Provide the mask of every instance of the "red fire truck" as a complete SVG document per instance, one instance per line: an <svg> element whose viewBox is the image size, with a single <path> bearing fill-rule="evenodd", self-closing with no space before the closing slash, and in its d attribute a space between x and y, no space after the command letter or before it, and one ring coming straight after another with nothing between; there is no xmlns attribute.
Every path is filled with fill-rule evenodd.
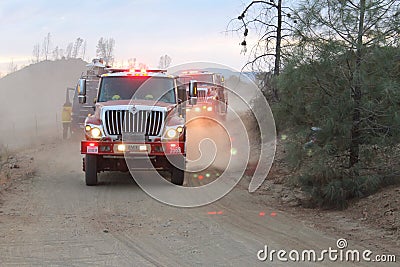
<svg viewBox="0 0 400 267"><path fill-rule="evenodd" d="M186 89L188 92L189 88L190 81L197 81L197 100L196 104L191 106L187 106L187 110L194 111L192 112L210 115L219 115L219 117L224 118L227 113L228 100L228 96L226 91L224 87L224 78L222 74L207 71L193 70L188 71L184 71L179 74L179 80L182 84L186 85Z"/></svg>
<svg viewBox="0 0 400 267"><path fill-rule="evenodd" d="M171 182L177 185L183 185L184 178L186 147L185 148L186 136L185 123L186 117L185 108L179 104L186 102L177 97L182 94L182 89L178 88L176 77L168 75L163 70L133 70L107 69L108 73L101 76L93 115L88 116L85 121L85 132L86 140L81 141L81 153L85 156L83 160L83 168L87 185L96 185L98 181L98 173L105 171L129 171L129 167L126 161L127 157L137 163L133 165L141 166L140 161L145 158L150 160L155 170L165 170L171 172ZM86 80L80 78L78 88L80 103L86 103ZM188 93L190 98L195 98L197 83L192 80ZM123 135L133 136L138 139L124 140ZM172 158L175 164L170 163Z"/></svg>

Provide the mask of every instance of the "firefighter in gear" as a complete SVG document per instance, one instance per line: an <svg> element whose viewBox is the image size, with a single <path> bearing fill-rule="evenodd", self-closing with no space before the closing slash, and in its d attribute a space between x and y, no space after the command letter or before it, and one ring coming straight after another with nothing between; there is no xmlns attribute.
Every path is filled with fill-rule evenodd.
<svg viewBox="0 0 400 267"><path fill-rule="evenodd" d="M63 134L63 139L67 139L68 137L68 132L70 132L71 120L72 106L70 101L68 99L64 104L63 106L62 113Z"/></svg>
<svg viewBox="0 0 400 267"><path fill-rule="evenodd" d="M111 99L114 100L120 100L121 99L120 95L116 94L114 95L113 95Z"/></svg>

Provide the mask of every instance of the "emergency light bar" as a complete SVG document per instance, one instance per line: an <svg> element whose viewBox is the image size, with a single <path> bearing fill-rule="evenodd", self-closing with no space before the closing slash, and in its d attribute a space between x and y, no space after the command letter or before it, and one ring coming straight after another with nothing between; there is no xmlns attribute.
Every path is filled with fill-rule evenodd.
<svg viewBox="0 0 400 267"><path fill-rule="evenodd" d="M168 70L160 69L138 69L120 68L105 68L105 70L109 73L127 72L135 73L139 73L143 74L148 73L166 73L167 71Z"/></svg>
<svg viewBox="0 0 400 267"><path fill-rule="evenodd" d="M105 68L105 72L106 71L109 73L124 72L129 72L130 70L131 69L121 68Z"/></svg>
<svg viewBox="0 0 400 267"><path fill-rule="evenodd" d="M164 69L132 69L129 71L134 72L140 72L155 73L165 73L168 71Z"/></svg>
<svg viewBox="0 0 400 267"><path fill-rule="evenodd" d="M210 74L210 73L209 71L199 70L192 70L188 71L184 71L180 73L182 74Z"/></svg>

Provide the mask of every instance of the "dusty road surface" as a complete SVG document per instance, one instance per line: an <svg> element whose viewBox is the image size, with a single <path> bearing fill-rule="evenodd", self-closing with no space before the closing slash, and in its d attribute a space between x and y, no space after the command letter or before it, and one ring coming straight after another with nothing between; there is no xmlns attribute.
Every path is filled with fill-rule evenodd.
<svg viewBox="0 0 400 267"><path fill-rule="evenodd" d="M84 183L78 143L67 142L65 143L42 146L34 155L37 168L36 176L23 182L3 195L3 203L0 207L0 266L196 266L266 266L272 264L268 261L263 262L257 261L257 252L267 245L271 249L299 250L312 249L319 251L331 247L335 250L337 236L329 236L307 227L300 221L296 220L289 215L260 204L259 196L250 194L246 190L247 184L239 185L229 194L218 202L199 208L179 208L171 207L156 201L144 193L128 174L118 173L100 175L100 185L88 188ZM344 265L339 262L331 263L326 260L324 263L299 262L296 266ZM275 256L273 264L287 266L288 262L279 262ZM353 249L362 248L361 244L348 244ZM371 266L365 263L356 265Z"/></svg>

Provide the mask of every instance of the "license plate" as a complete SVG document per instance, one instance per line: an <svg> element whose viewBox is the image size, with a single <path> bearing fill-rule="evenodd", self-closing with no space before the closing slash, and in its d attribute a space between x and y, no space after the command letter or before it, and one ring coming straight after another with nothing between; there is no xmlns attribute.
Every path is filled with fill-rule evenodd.
<svg viewBox="0 0 400 267"><path fill-rule="evenodd" d="M150 150L150 145L142 144L131 144L127 145L127 151L130 152L149 152Z"/></svg>
<svg viewBox="0 0 400 267"><path fill-rule="evenodd" d="M175 148L171 148L170 151L171 154L181 154L181 149L179 146Z"/></svg>
<svg viewBox="0 0 400 267"><path fill-rule="evenodd" d="M97 154L98 152L98 146L88 146L87 149L87 153L92 153Z"/></svg>

